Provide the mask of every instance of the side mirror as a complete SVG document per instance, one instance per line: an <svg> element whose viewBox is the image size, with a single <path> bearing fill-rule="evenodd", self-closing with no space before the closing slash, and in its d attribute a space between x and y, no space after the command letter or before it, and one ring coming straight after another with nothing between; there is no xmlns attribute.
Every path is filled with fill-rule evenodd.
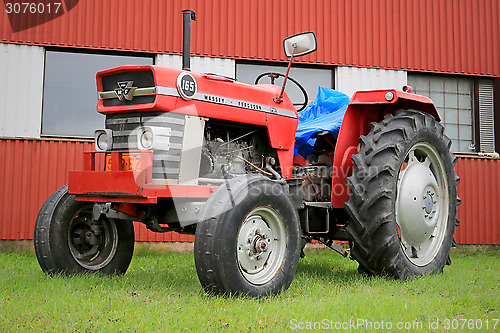
<svg viewBox="0 0 500 333"><path fill-rule="evenodd" d="M304 32L302 33L296 34L288 37L284 39L283 43L285 55L290 58L293 54L293 57L302 56L314 52L317 48L317 40L314 32Z"/></svg>

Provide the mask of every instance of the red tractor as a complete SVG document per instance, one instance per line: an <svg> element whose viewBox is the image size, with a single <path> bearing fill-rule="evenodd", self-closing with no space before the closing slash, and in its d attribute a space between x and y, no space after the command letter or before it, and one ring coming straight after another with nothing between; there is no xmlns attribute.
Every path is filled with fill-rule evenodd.
<svg viewBox="0 0 500 333"><path fill-rule="evenodd" d="M44 272L70 274L88 272L123 274L128 268L134 249L133 221L144 223L151 231L195 234L194 254L198 277L205 290L218 293L260 296L278 293L292 282L305 244L316 239L343 255L358 261L361 274L384 275L402 279L440 272L450 261L449 253L454 241L459 179L454 170L455 158L450 152L451 141L446 137L436 108L430 99L406 91L386 90L356 92L348 105L338 135L325 131L316 134L311 158L306 162L294 157L294 144L299 114L282 87L270 84L249 85L221 76L153 66L122 66L97 73L98 100L97 111L106 116L105 129L95 131L95 151L85 153L84 171L70 171L69 183L50 196L40 210L35 227L35 251ZM285 52L290 59L316 50L316 36L310 32L295 35L284 39ZM350 249L339 246L336 241L348 242Z"/></svg>

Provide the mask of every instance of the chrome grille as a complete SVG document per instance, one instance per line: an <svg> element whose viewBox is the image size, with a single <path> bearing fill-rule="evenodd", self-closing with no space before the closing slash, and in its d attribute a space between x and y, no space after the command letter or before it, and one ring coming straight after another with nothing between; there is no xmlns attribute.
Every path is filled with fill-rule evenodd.
<svg viewBox="0 0 500 333"><path fill-rule="evenodd" d="M113 131L113 145L112 150L138 150L137 139L137 128L144 126L171 128L170 147L168 151L156 150L153 153L153 184L165 184L179 179L180 161L185 120L185 115L169 112L154 112L138 113L133 113L115 114L106 116L105 127Z"/></svg>

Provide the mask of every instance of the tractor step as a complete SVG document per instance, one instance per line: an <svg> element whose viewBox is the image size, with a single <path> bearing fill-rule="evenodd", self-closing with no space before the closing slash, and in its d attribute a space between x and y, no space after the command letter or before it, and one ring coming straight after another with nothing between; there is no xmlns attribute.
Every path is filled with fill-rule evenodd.
<svg viewBox="0 0 500 333"><path fill-rule="evenodd" d="M305 208L305 221L304 219L305 224L304 228L306 233L311 234L326 234L330 232L330 214L331 202L304 202ZM324 224L324 230L311 230L310 225L310 221L311 215L314 210L314 215L316 218L319 214L321 216L320 218Z"/></svg>

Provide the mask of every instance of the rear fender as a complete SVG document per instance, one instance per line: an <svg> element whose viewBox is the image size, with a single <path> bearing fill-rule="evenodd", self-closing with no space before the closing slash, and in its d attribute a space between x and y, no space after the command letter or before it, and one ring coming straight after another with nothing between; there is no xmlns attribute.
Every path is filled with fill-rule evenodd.
<svg viewBox="0 0 500 333"><path fill-rule="evenodd" d="M354 163L350 157L358 152L359 142L360 136L368 134L370 122L379 122L386 113L392 113L396 110L401 109L412 109L421 111L431 115L439 122L441 119L433 102L427 97L395 90L379 90L375 91L362 91L356 92L351 100L345 113L337 141L334 158L332 184L332 208L343 208L345 203L349 198L349 188L346 180L352 173Z"/></svg>

